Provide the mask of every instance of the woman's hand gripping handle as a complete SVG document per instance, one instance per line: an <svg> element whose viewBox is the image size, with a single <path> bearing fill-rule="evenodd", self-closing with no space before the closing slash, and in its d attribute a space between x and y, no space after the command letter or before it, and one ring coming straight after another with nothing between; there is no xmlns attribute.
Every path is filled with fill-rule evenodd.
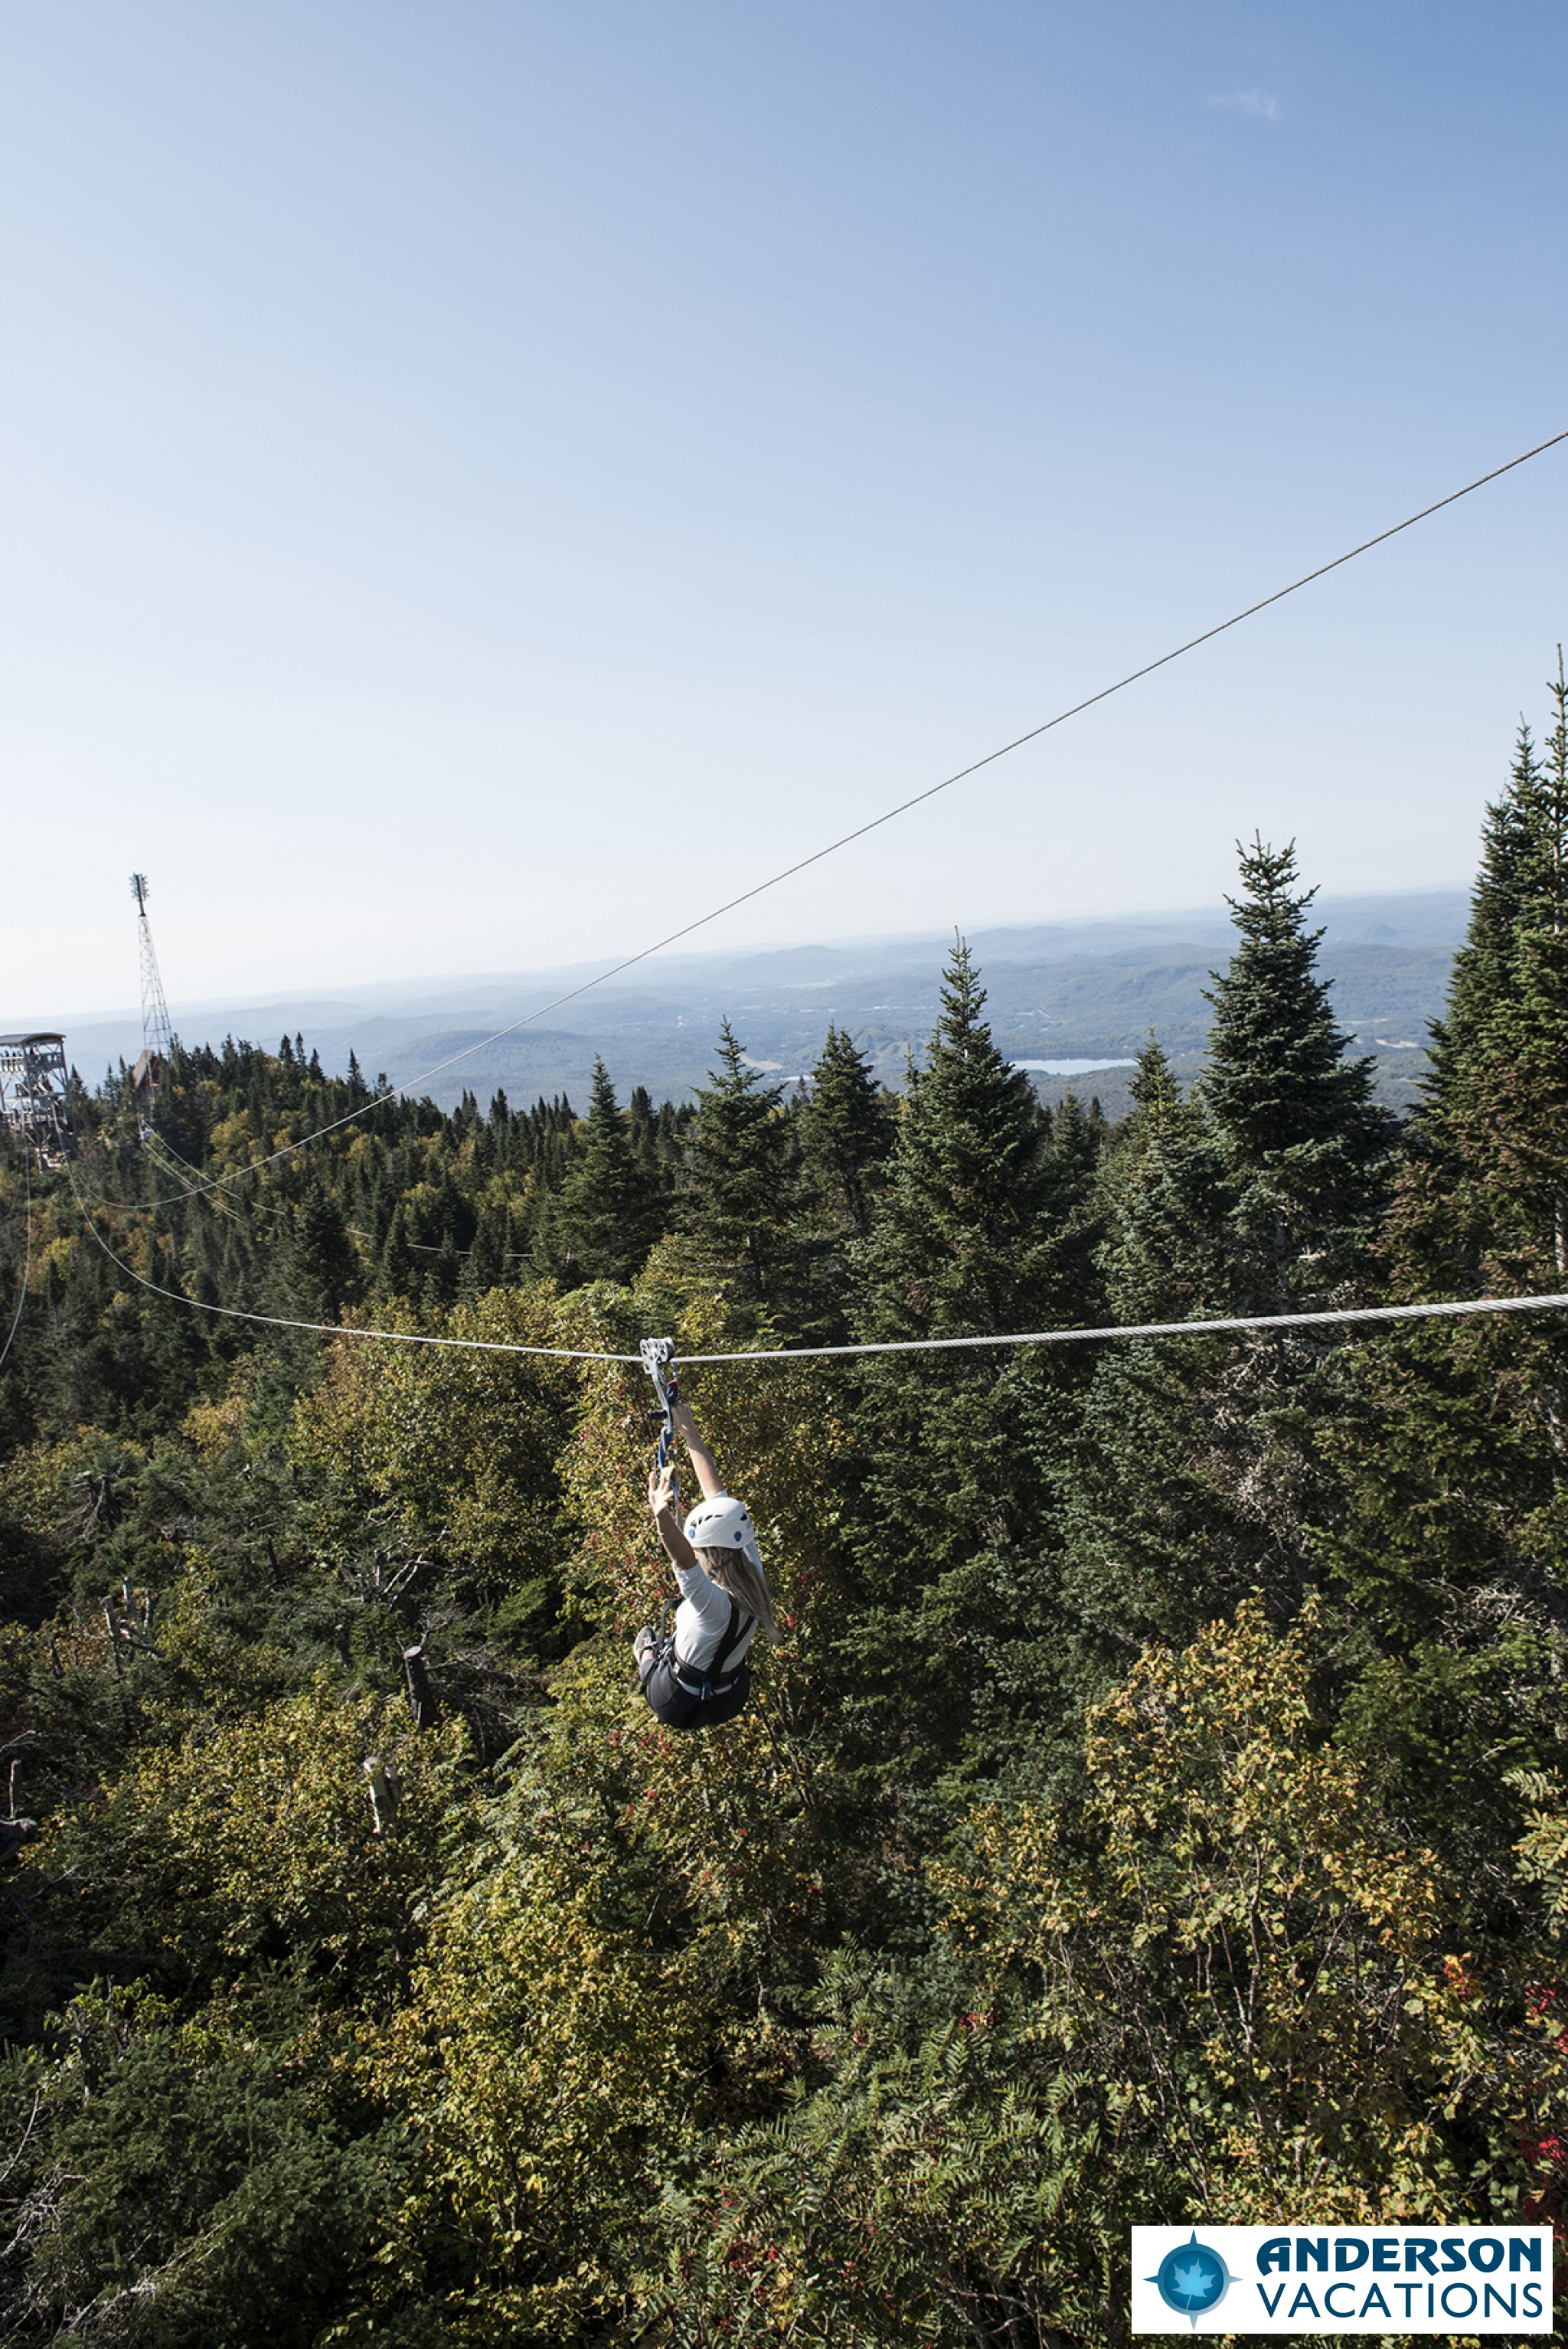
<svg viewBox="0 0 1568 2349"><path fill-rule="evenodd" d="M648 1482L648 1505L662 1544L676 1568L686 1570L696 1565L695 1554L684 1533L675 1506L675 1473L672 1466L655 1466L650 1473Z"/></svg>

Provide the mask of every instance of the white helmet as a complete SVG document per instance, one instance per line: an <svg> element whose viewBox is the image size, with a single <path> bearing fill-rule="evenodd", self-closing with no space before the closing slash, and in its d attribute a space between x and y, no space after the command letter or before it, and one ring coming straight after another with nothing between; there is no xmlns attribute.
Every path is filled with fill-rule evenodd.
<svg viewBox="0 0 1568 2349"><path fill-rule="evenodd" d="M722 1493L697 1505L687 1516L684 1529L686 1540L695 1547L739 1548L760 1568L761 1561L752 1517L745 1504Z"/></svg>

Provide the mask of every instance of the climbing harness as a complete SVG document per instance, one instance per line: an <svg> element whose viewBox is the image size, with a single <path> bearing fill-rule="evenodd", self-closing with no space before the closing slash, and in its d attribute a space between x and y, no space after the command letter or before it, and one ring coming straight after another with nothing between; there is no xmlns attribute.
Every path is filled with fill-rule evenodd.
<svg viewBox="0 0 1568 2349"><path fill-rule="evenodd" d="M730 1612L724 1635L709 1664L700 1670L682 1661L676 1653L671 1605L665 1607L660 1643L642 1680L643 1692L651 1709L666 1726L693 1729L728 1721L743 1711L750 1693L751 1675L748 1662L743 1658L727 1678L725 1669L733 1650L753 1622L732 1595L727 1594Z"/></svg>

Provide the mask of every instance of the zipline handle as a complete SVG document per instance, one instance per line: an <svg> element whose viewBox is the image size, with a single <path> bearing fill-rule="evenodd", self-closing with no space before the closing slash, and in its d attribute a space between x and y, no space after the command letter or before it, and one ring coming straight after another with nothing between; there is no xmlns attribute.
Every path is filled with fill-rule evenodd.
<svg viewBox="0 0 1568 2349"><path fill-rule="evenodd" d="M670 1466L674 1453L676 1435L672 1410L679 1400L679 1383L676 1367L676 1340L667 1337L643 1340L640 1344L640 1357L654 1386L662 1423L655 1455L657 1469L661 1472ZM681 1508L677 1483L674 1494L677 1514Z"/></svg>

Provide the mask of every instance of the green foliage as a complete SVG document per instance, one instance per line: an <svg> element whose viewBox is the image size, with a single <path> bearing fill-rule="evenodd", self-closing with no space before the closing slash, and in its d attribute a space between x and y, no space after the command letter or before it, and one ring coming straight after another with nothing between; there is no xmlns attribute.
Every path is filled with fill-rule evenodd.
<svg viewBox="0 0 1568 2349"><path fill-rule="evenodd" d="M1367 1275L1367 1255L1393 1173L1391 1123L1371 1104L1367 1062L1348 1062L1316 967L1318 936L1305 927L1311 893L1294 894L1294 851L1242 850L1237 950L1216 985L1209 1064L1191 1101L1180 1101L1156 1044L1140 1060L1134 1115L1108 1164L1103 1269L1119 1317L1138 1320L1270 1314L1350 1301ZM1298 1607L1311 1578L1312 1536L1336 1514L1337 1497L1321 1447L1344 1414L1336 1356L1324 1341L1286 1332L1117 1346L1096 1364L1066 1510L1071 1529L1067 1586L1078 1688L1089 1692L1135 1640L1187 1640L1216 1605L1231 1607L1259 1588L1282 1618Z"/></svg>
<svg viewBox="0 0 1568 2349"><path fill-rule="evenodd" d="M900 1112L883 1212L861 1259L867 1294L862 1333L877 1338L965 1335L1028 1327L1048 1294L1052 1233L1043 1226L1050 1185L1046 1161L1047 1130L1026 1075L1012 1068L995 1044L984 1017L985 993L966 947L959 943L944 975L941 1012L923 1068L912 1068Z"/></svg>
<svg viewBox="0 0 1568 2349"><path fill-rule="evenodd" d="M1090 1712L1087 1749L1089 1792L1076 1852L1057 1819L1029 1809L976 1820L978 1868L954 1886L958 1917L985 1964L985 1996L1016 2000L1027 2039L1098 2083L1117 2121L1123 2160L1165 2175L1164 2209L1221 2223L1302 2219L1365 2223L1393 2214L1488 2217L1515 2208L1531 2182L1516 2140L1522 2116L1568 2085L1562 2057L1528 2016L1529 1966L1501 1956L1488 1968L1464 1952L1460 1890L1433 1852L1399 1844L1356 1767L1329 1744L1309 1692L1310 1611L1292 1637L1276 1640L1253 1604L1178 1656L1149 1651L1126 1683Z"/></svg>
<svg viewBox="0 0 1568 2349"><path fill-rule="evenodd" d="M1237 1312L1281 1310L1296 1298L1332 1290L1369 1237L1391 1176L1395 1135L1391 1119L1372 1104L1370 1060L1346 1061L1346 1040L1334 1022L1326 984L1315 973L1320 934L1307 931L1305 918L1314 893L1291 894L1296 873L1294 846L1275 852L1258 840L1239 854L1243 895L1232 903L1240 944L1210 999L1215 1010L1200 1094L1230 1180L1231 1297Z"/></svg>
<svg viewBox="0 0 1568 2349"><path fill-rule="evenodd" d="M301 1315L335 1320L345 1305L357 1299L362 1287L362 1268L342 1213L321 1183L313 1178L298 1208L289 1262L290 1287Z"/></svg>
<svg viewBox="0 0 1568 2349"><path fill-rule="evenodd" d="M0 2190L12 2251L0 2287L7 2339L17 2344L104 2343L166 2349L308 2349L365 2278L367 2256L390 2200L397 2155L383 2116L355 2088L339 2050L310 2021L303 2002L265 1983L187 2016L146 1990L86 1992L61 2015L46 2045L0 2073L0 2109L15 2157Z"/></svg>
<svg viewBox="0 0 1568 2349"><path fill-rule="evenodd" d="M232 1975L271 1966L317 1984L323 2003L375 2004L395 1993L413 1948L413 1910L430 1888L445 1837L462 1828L464 1735L459 1723L416 1737L405 1709L369 1696L347 1700L323 1679L303 1695L276 1702L228 1728L199 1727L131 1767L108 1794L55 1816L32 1865L61 1879L60 1930L117 1972L205 1996ZM395 1833L377 1834L363 1764L375 1754L401 1779Z"/></svg>
<svg viewBox="0 0 1568 2349"><path fill-rule="evenodd" d="M601 1059L594 1065L591 1107L583 1128L580 1155L551 1200L541 1226L540 1253L543 1266L568 1288L600 1279L625 1282L634 1278L661 1228L663 1206L655 1160L638 1143L618 1106L607 1070Z"/></svg>
<svg viewBox="0 0 1568 2349"><path fill-rule="evenodd" d="M1556 2217L1567 2176L1562 2027L1567 1362L1556 1317L1429 1325L1347 1342L1298 1330L1011 1349L1001 1335L1564 1283L1568 1251L1568 685L1489 818L1474 917L1418 1122L1397 1135L1334 1022L1292 851L1247 848L1205 1075L1185 1097L1151 1037L1118 1130L1070 1099L1050 1115L991 1034L978 971L959 944L930 1045L895 1101L840 1029L790 1100L722 1029L713 1081L689 1110L594 1078L590 1102L437 1108L325 1072L297 1040L174 1055L148 1143L124 1074L81 1103L82 1159L32 1180L0 1137L0 1295L29 1294L0 1386L0 2314L16 2341L359 2349L779 2342L1111 2349L1124 2339L1130 2220ZM637 1342L667 1331L725 1479L752 1507L784 1631L738 1721L693 1737L663 1730L640 1699L628 1644L670 1595L645 1503L651 1402ZM690 1356L851 1339L939 1341L933 1352L692 1368Z"/></svg>
<svg viewBox="0 0 1568 2349"><path fill-rule="evenodd" d="M811 1071L810 1090L799 1117L799 1144L803 1162L823 1213L861 1237L869 1231L893 1135L888 1103L849 1032L830 1025L822 1050Z"/></svg>
<svg viewBox="0 0 1568 2349"><path fill-rule="evenodd" d="M683 2160L667 2211L674 2249L663 2306L670 2340L1044 2341L1119 2339L1130 2214L1222 2223L1508 2218L1541 2179L1541 2115L1562 2104L1565 2062L1522 1951L1484 1967L1450 1938L1460 1902L1433 1855L1400 1847L1356 1770L1329 1746L1309 1695L1309 1623L1280 1641L1251 1608L1178 1657L1154 1650L1088 1717L1082 1807L990 1800L970 1815L967 1853L934 1871L945 1912L934 1947L917 1960L889 1951L841 1961L826 1978L815 2073L799 2080L778 2116L710 2132Z"/></svg>
<svg viewBox="0 0 1568 2349"><path fill-rule="evenodd" d="M1349 1367L1347 1414L1327 1446L1349 1505L1320 1543L1341 1610L1338 1642L1346 1738L1384 1777L1387 1796L1467 1868L1494 1927L1516 1911L1517 1893L1502 1858L1518 1830L1519 1808L1507 1772L1555 1767L1568 1727L1563 1692L1568 1584L1568 1506L1560 1430L1568 1344L1558 1316L1508 1317L1423 1325L1359 1351ZM1545 761L1522 735L1506 793L1489 812L1470 932L1456 965L1454 995L1382 1242L1395 1295L1405 1297L1562 1291L1568 1222L1568 1131L1562 1092L1568 1000L1568 687L1559 671Z"/></svg>
<svg viewBox="0 0 1568 2349"><path fill-rule="evenodd" d="M717 1069L698 1094L696 1117L689 1137L681 1218L699 1279L720 1282L738 1306L749 1309L753 1317L787 1311L795 1296L800 1245L796 1225L799 1179L796 1140L783 1108L781 1088L764 1084L727 1021L721 1025Z"/></svg>
<svg viewBox="0 0 1568 2349"><path fill-rule="evenodd" d="M1061 1692L1048 1636L1057 1568L1049 1508L1051 1452L1070 1422L1080 1371L1062 1357L979 1351L868 1358L856 1375L851 1476L842 1537L844 1571L854 1597L832 1644L837 1702L844 1715L844 1768L864 1772L909 1816L931 1811L932 1788L947 1770L993 1769L1025 1741L1048 1743ZM856 1334L868 1339L966 1337L1091 1317L1099 1299L1090 1255L1096 1139L1081 1114L1064 1113L1053 1133L1025 1075L1006 1062L984 1017L985 996L967 949L959 944L944 974L942 1013L925 1061L901 1101L882 1213L869 1238L851 1253L862 1287Z"/></svg>

